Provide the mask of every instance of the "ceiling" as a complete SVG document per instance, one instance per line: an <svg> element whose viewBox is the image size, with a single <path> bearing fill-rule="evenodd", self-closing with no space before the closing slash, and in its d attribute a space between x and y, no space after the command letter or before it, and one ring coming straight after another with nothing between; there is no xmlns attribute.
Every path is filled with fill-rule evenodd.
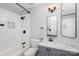
<svg viewBox="0 0 79 59"><path fill-rule="evenodd" d="M35 7L39 5L42 5L44 3L18 3L27 9L29 9Z"/></svg>
<svg viewBox="0 0 79 59"><path fill-rule="evenodd" d="M3 8L16 13L19 14L24 11L22 8L15 3L0 3L0 8ZM37 6L43 4L41 3L18 3L21 5L26 9L29 10L29 9Z"/></svg>
<svg viewBox="0 0 79 59"><path fill-rule="evenodd" d="M0 3L0 8L3 8L16 13L19 14L20 14L24 12L25 14L25 11L19 6L15 3ZM69 13L72 12L70 13L74 12L75 8L74 4L73 3L69 4L71 3L65 3L63 4L62 5L62 9L63 13ZM41 5L46 3L19 3L20 5L24 7L24 8L28 10L34 7L36 7L40 5Z"/></svg>

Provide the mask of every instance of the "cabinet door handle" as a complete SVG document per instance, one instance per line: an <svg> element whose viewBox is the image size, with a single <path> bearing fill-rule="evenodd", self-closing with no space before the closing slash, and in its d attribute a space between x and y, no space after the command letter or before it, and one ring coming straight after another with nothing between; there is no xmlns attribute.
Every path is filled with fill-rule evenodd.
<svg viewBox="0 0 79 59"><path fill-rule="evenodd" d="M48 50L51 51L51 49Z"/></svg>
<svg viewBox="0 0 79 59"><path fill-rule="evenodd" d="M48 50L47 48L46 50Z"/></svg>

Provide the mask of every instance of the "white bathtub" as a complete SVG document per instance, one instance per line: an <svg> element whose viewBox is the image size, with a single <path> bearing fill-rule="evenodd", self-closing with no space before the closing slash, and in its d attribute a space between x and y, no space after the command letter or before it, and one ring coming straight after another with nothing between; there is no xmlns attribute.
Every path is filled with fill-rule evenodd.
<svg viewBox="0 0 79 59"><path fill-rule="evenodd" d="M24 56L24 51L28 49L29 47L30 46L26 46L26 48L18 47L13 48L5 50L5 51L0 52L0 56Z"/></svg>

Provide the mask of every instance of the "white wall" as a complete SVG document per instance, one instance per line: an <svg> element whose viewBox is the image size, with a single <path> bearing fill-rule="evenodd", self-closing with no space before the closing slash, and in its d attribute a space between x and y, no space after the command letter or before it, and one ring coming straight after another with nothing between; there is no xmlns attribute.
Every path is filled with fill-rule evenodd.
<svg viewBox="0 0 79 59"><path fill-rule="evenodd" d="M15 13L9 12L11 11L5 10L0 8L0 23L3 23L4 24L3 28L1 25L0 28L0 53L9 49L11 49L15 47L20 45L21 41L20 37L19 39L20 33L20 26L21 28L20 24L20 20L19 22L20 18L20 15L19 15ZM15 28L13 29L8 29L8 22L14 22L15 24Z"/></svg>
<svg viewBox="0 0 79 59"><path fill-rule="evenodd" d="M47 7L48 9L48 5L46 4L44 5L43 5L30 9L31 12L30 17L31 21L30 19L31 23L31 27L30 25L31 29L31 40L33 38L37 39L41 36L39 36L40 32L39 33L40 29L40 28L42 25L45 29L46 27L46 19L48 18L46 18L48 15L47 16L48 12L47 14L48 10ZM46 31L45 34L46 36Z"/></svg>
<svg viewBox="0 0 79 59"><path fill-rule="evenodd" d="M44 26L45 28L45 34L44 38L46 38L46 20L47 18L45 17L49 16L48 11L48 5L46 4L44 5L43 5L30 9L31 11L31 15L30 13L31 17L30 15L31 19L31 39L34 38L36 39L39 38L39 30L40 26ZM78 27L79 23L78 17L79 19L78 15L79 17L79 4L76 6L78 7L77 10L77 38L75 39L63 37L61 35L61 10L60 9L55 12L54 14L57 15L58 19L58 35L56 40L54 41L58 41L59 43L59 41L66 44L66 45L70 45L70 46L79 48L78 45L79 47L79 25Z"/></svg>

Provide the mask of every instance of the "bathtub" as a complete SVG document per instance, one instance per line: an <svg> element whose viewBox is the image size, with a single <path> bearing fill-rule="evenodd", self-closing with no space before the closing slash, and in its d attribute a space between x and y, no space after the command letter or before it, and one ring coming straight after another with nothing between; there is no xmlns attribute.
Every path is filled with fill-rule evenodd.
<svg viewBox="0 0 79 59"><path fill-rule="evenodd" d="M17 47L5 50L5 51L0 52L0 56L24 56L24 51L28 49L30 47L28 46L24 47L26 48L18 47Z"/></svg>

